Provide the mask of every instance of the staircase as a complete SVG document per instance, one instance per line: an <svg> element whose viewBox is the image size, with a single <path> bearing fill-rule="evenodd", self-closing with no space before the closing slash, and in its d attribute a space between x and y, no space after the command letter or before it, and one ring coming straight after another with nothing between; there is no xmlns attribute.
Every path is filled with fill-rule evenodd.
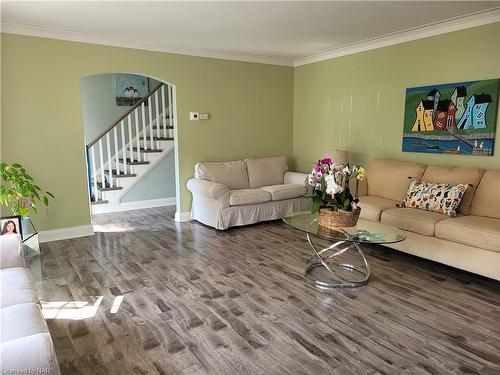
<svg viewBox="0 0 500 375"><path fill-rule="evenodd" d="M150 171L156 164L174 150L175 101L173 87L166 84L161 84L156 87L108 128L86 146L87 156L87 168L91 206L93 214L119 211L123 209L121 201L122 197Z"/></svg>

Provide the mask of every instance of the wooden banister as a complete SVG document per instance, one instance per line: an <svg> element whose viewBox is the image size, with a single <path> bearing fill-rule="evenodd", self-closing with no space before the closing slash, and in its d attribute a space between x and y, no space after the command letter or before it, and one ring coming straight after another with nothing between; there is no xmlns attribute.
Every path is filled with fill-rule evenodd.
<svg viewBox="0 0 500 375"><path fill-rule="evenodd" d="M136 109L164 85L164 83L161 83L158 85L143 98L139 101L131 108L126 112L116 121L109 127L105 130L103 132L87 145L87 147L91 147L95 144L101 139L109 132L124 120L130 114Z"/></svg>

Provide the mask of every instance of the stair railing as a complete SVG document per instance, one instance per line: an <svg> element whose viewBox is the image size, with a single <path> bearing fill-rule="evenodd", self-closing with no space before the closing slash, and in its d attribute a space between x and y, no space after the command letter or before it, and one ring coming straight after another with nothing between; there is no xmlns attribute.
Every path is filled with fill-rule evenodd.
<svg viewBox="0 0 500 375"><path fill-rule="evenodd" d="M102 191L119 189L115 176L131 174L131 163L145 162L143 151L158 149L158 140L173 138L173 88L169 85L161 83L152 90L86 146L87 164L91 201L98 201L103 199Z"/></svg>

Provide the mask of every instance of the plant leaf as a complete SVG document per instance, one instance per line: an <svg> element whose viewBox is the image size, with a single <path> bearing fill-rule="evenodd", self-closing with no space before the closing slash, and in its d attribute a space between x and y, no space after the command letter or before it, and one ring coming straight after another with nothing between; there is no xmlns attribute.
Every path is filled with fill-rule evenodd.
<svg viewBox="0 0 500 375"><path fill-rule="evenodd" d="M349 199L345 199L343 203L344 210L345 209L347 210L348 209L350 205L350 201Z"/></svg>
<svg viewBox="0 0 500 375"><path fill-rule="evenodd" d="M317 199L314 199L311 208L311 213L314 214L318 212L321 206L321 200Z"/></svg>

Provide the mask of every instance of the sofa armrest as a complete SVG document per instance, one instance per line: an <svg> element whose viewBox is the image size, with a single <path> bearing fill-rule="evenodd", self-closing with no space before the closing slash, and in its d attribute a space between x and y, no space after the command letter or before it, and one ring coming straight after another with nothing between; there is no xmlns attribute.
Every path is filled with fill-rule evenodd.
<svg viewBox="0 0 500 375"><path fill-rule="evenodd" d="M308 195L309 194L311 194L313 190L313 187L308 184L308 174L296 172L285 172L284 175L284 184L298 184L303 185L306 187Z"/></svg>
<svg viewBox="0 0 500 375"><path fill-rule="evenodd" d="M223 184L211 181L201 179L197 178L191 178L187 183L187 189L191 191L195 195L199 195L207 198L214 199L219 199L223 197L228 194L229 190L227 186Z"/></svg>
<svg viewBox="0 0 500 375"><path fill-rule="evenodd" d="M0 269L3 269L13 267L25 267L25 261L22 249L22 242L20 236L16 235L2 235L0 238Z"/></svg>
<svg viewBox="0 0 500 375"><path fill-rule="evenodd" d="M308 186L307 179L308 181L308 174L296 172L288 172L288 171L284 173L284 184L301 184L307 186Z"/></svg>

